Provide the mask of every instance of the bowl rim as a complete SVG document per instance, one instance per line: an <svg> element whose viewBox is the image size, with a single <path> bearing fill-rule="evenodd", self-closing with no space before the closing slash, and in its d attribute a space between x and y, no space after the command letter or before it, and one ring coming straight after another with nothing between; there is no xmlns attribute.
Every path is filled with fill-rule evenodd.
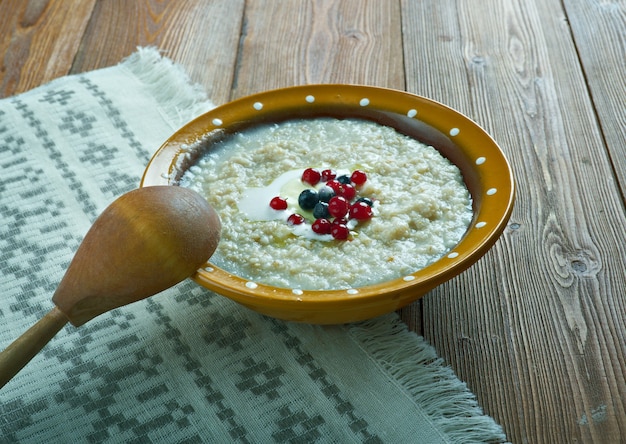
<svg viewBox="0 0 626 444"><path fill-rule="evenodd" d="M239 98L219 106L197 117L172 134L152 156L141 179L140 186L175 185L174 176L183 159L190 159L189 147L208 135L231 128L235 130L260 121L271 120L279 113L298 116L300 109L304 118L312 113L339 108L346 111L365 110L424 123L449 138L456 147L463 147L457 155L467 157L466 161L473 162L477 169L488 168L498 174L478 174L478 188L482 189L479 196L472 195L473 200L480 199L470 226L458 244L433 263L406 276L380 283L350 289L320 290L304 290L276 287L238 277L208 262L193 276L193 280L203 286L246 305L262 305L265 299L291 304L300 310L334 308L344 305L375 303L381 296L392 297L418 287L427 291L459 274L471 266L493 246L505 228L513 209L516 189L512 168L502 150L491 136L469 117L437 101L404 91L376 86L348 84L313 84L274 89ZM474 139L481 141L481 146L475 146ZM489 205L483 205L484 200L489 200Z"/></svg>

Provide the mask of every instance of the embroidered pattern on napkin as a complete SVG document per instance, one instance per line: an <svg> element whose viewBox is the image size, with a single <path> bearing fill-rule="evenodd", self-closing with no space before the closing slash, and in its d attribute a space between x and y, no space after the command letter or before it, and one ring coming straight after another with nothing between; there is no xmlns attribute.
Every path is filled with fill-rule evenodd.
<svg viewBox="0 0 626 444"><path fill-rule="evenodd" d="M188 280L154 297L102 315L79 328L67 326L0 393L0 442L410 442L504 442L503 430L481 411L474 397L419 336L409 332L395 314L352 325L323 327L277 321L257 314L200 287ZM183 71L152 48L142 48L118 66L56 80L29 92L0 101L0 330L0 347L4 347L52 308L51 296L86 231L100 212L119 195L136 187L152 152L182 124L213 106L199 88L192 86Z"/></svg>

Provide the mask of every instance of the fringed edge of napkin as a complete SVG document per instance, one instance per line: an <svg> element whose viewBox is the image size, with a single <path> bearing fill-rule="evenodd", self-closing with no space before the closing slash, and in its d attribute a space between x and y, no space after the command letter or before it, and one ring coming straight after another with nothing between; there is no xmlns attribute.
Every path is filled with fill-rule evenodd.
<svg viewBox="0 0 626 444"><path fill-rule="evenodd" d="M180 127L189 121L189 116L197 116L216 107L208 98L202 86L192 81L187 73L182 67L163 55L155 47L137 47L136 51L121 62L119 66L133 74L144 86L149 94L160 104L159 111L169 121Z"/></svg>
<svg viewBox="0 0 626 444"><path fill-rule="evenodd" d="M350 334L361 343L385 370L394 377L422 409L435 425L447 435L452 442L490 442L499 443L506 442L506 436L500 426L489 416L484 414L475 397L464 382L460 381L454 373L437 354L434 348L423 338L408 330L407 326L401 322L383 322L373 320L360 323L350 327ZM398 343L405 345L398 348Z"/></svg>

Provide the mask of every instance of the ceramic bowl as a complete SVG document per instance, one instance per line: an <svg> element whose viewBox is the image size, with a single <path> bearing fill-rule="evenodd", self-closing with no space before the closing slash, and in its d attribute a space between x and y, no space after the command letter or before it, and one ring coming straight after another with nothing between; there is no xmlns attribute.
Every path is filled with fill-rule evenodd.
<svg viewBox="0 0 626 444"><path fill-rule="evenodd" d="M192 121L176 132L159 148L148 165L140 186L175 184L180 172L194 162L194 153L187 148L203 138L220 137L258 123L275 122L291 118L308 118L321 116L354 117L374 120L433 146L460 168L473 200L473 219L465 235L456 246L436 262L411 274L391 281L349 290L305 291L274 287L250 282L208 263L192 277L199 284L262 314L287 320L323 324L346 323L370 318L396 310L416 300L435 287L461 273L477 261L496 241L504 229L512 211L515 190L512 170L502 151L490 136L473 121L451 108L426 98L400 91L367 86L326 84L291 87L265 92L242 98L218 107Z"/></svg>

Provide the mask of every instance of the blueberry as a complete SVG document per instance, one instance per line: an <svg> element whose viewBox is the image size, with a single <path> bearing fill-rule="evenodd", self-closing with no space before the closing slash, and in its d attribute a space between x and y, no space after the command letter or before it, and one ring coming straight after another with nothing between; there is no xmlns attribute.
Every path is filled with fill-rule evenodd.
<svg viewBox="0 0 626 444"><path fill-rule="evenodd" d="M298 203L300 207L304 210L312 210L319 201L318 193L314 190L310 189L304 189L300 194L298 199Z"/></svg>
<svg viewBox="0 0 626 444"><path fill-rule="evenodd" d="M335 194L334 190L327 186L325 186L320 189L318 193L319 197L319 201L327 203Z"/></svg>
<svg viewBox="0 0 626 444"><path fill-rule="evenodd" d="M328 203L319 201L315 206L313 210L313 216L317 219L324 219L329 217L328 204Z"/></svg>
<svg viewBox="0 0 626 444"><path fill-rule="evenodd" d="M370 206L371 208L373 205L373 201L370 199L366 197L359 197L356 202L363 202Z"/></svg>
<svg viewBox="0 0 626 444"><path fill-rule="evenodd" d="M346 175L341 175L336 178L336 180L342 184L349 184L351 183L351 179L350 176Z"/></svg>

